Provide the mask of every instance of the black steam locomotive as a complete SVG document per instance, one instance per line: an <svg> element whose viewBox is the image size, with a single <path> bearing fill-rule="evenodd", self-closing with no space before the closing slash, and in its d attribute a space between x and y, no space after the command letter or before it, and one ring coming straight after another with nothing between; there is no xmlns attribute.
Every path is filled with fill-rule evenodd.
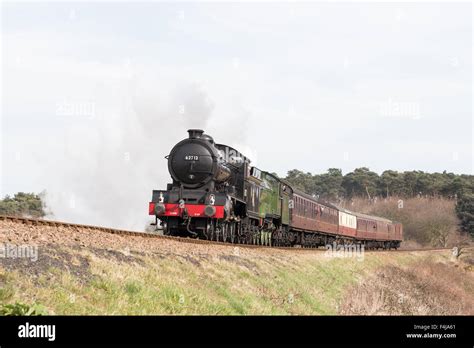
<svg viewBox="0 0 474 348"><path fill-rule="evenodd" d="M250 165L250 160L233 148L225 145L215 143L212 137L197 129L190 129L188 137L174 146L167 158L168 166L173 182L167 185L167 190L154 190L149 207L149 214L155 216L155 225L161 225L164 235L185 236L225 242L270 245L300 245L306 247L315 247L336 243L355 243L378 248L398 248L402 239L402 226L386 219L354 213L337 207L299 191L290 184L270 173L262 171Z"/></svg>
<svg viewBox="0 0 474 348"><path fill-rule="evenodd" d="M206 134L202 130L192 129L188 131L189 137L176 144L167 157L168 161L168 169L173 181L168 187L166 191L154 190L149 209L150 215L154 215L159 219L166 235L192 236L203 238L234 242L237 237L237 230L246 213L246 205L244 197L244 180L249 164L249 160L234 149L228 146L215 143L212 137Z"/></svg>

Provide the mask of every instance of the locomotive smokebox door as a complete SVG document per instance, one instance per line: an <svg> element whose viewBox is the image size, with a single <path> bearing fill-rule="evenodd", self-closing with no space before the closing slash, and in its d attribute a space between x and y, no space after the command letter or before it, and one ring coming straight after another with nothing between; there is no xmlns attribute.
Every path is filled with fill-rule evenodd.
<svg viewBox="0 0 474 348"><path fill-rule="evenodd" d="M224 182L230 178L231 172L227 166L220 158L218 150L215 145L212 137L203 133L203 131L198 129L190 129L188 138L183 140L174 146L168 157L168 168L171 175L175 182L181 183L184 187L193 189L202 187L213 182Z"/></svg>

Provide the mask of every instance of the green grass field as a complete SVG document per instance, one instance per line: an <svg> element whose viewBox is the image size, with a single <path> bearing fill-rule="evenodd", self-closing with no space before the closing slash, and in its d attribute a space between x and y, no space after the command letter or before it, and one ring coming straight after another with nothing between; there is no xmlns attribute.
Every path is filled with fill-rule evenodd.
<svg viewBox="0 0 474 348"><path fill-rule="evenodd" d="M331 315L342 313L355 314L411 314L409 305L407 312L397 313L397 306L386 306L391 297L409 297L427 307L426 315L440 312L438 307L428 307L433 299L424 299L423 295L417 300L415 295L408 293L400 295L400 291L414 291L405 284L403 289L397 289L397 277L410 278L410 273L415 275L412 282L415 289L419 283L427 282L425 292L429 298L430 274L418 279L421 267L436 273L436 268L456 276L456 284L448 286L456 288L456 296L465 297L465 305L455 310L456 314L473 314L474 292L473 269L461 261L453 261L448 252L365 253L364 259L350 258L326 258L324 252L298 251L265 252L261 254L256 250L241 252L244 248L223 247L217 253L213 251L188 254L181 252L165 254L80 248L50 245L42 263L30 267L26 264L4 265L0 262L0 304L26 303L42 305L48 314L71 315L161 315ZM436 304L445 302L454 294L442 290L434 292ZM359 296L361 291L366 292L371 296ZM189 248L199 247L191 244Z"/></svg>

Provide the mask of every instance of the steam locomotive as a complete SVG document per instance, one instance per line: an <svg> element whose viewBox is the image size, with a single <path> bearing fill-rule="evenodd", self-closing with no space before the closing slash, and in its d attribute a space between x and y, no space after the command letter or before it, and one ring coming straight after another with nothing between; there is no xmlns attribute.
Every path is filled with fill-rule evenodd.
<svg viewBox="0 0 474 348"><path fill-rule="evenodd" d="M168 169L172 179L166 190L154 190L149 205L149 215L155 216L155 225L160 225L165 235L182 236L233 243L278 246L320 247L330 244L354 244L363 245L367 248L398 248L403 238L402 225L383 218L352 212L320 200L299 190L289 183L268 172L263 171L251 165L251 161L235 149L229 146L215 143L213 138L198 129L190 129L188 137L175 145L167 157Z"/></svg>

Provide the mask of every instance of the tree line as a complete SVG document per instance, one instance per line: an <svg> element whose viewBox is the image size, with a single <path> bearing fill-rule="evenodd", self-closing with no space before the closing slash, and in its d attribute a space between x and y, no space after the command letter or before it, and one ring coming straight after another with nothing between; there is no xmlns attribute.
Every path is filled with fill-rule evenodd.
<svg viewBox="0 0 474 348"><path fill-rule="evenodd" d="M350 200L354 198L365 198L370 201L382 198L396 197L400 198L427 197L441 197L456 200L456 213L460 221L460 229L474 236L474 176L470 175L449 173L445 171L441 173L429 173L422 171L408 171L400 172L392 170L386 170L380 175L366 167L362 167L343 175L341 169L331 168L324 174L314 174L294 169L289 171L285 180L301 190L320 199L336 203L345 200Z"/></svg>
<svg viewBox="0 0 474 348"><path fill-rule="evenodd" d="M356 169L352 172L343 175L341 169L331 168L324 174L316 174L306 173L296 169L288 171L286 180L307 193L331 201L336 201L340 199L349 199L353 197L366 197L370 199L377 197L388 197L392 196L405 197L427 196L431 197L442 196L448 198L454 198L458 195L474 191L474 175L459 175L452 173L428 173L421 171L411 171L399 172L392 170L386 170L380 175L364 167Z"/></svg>

